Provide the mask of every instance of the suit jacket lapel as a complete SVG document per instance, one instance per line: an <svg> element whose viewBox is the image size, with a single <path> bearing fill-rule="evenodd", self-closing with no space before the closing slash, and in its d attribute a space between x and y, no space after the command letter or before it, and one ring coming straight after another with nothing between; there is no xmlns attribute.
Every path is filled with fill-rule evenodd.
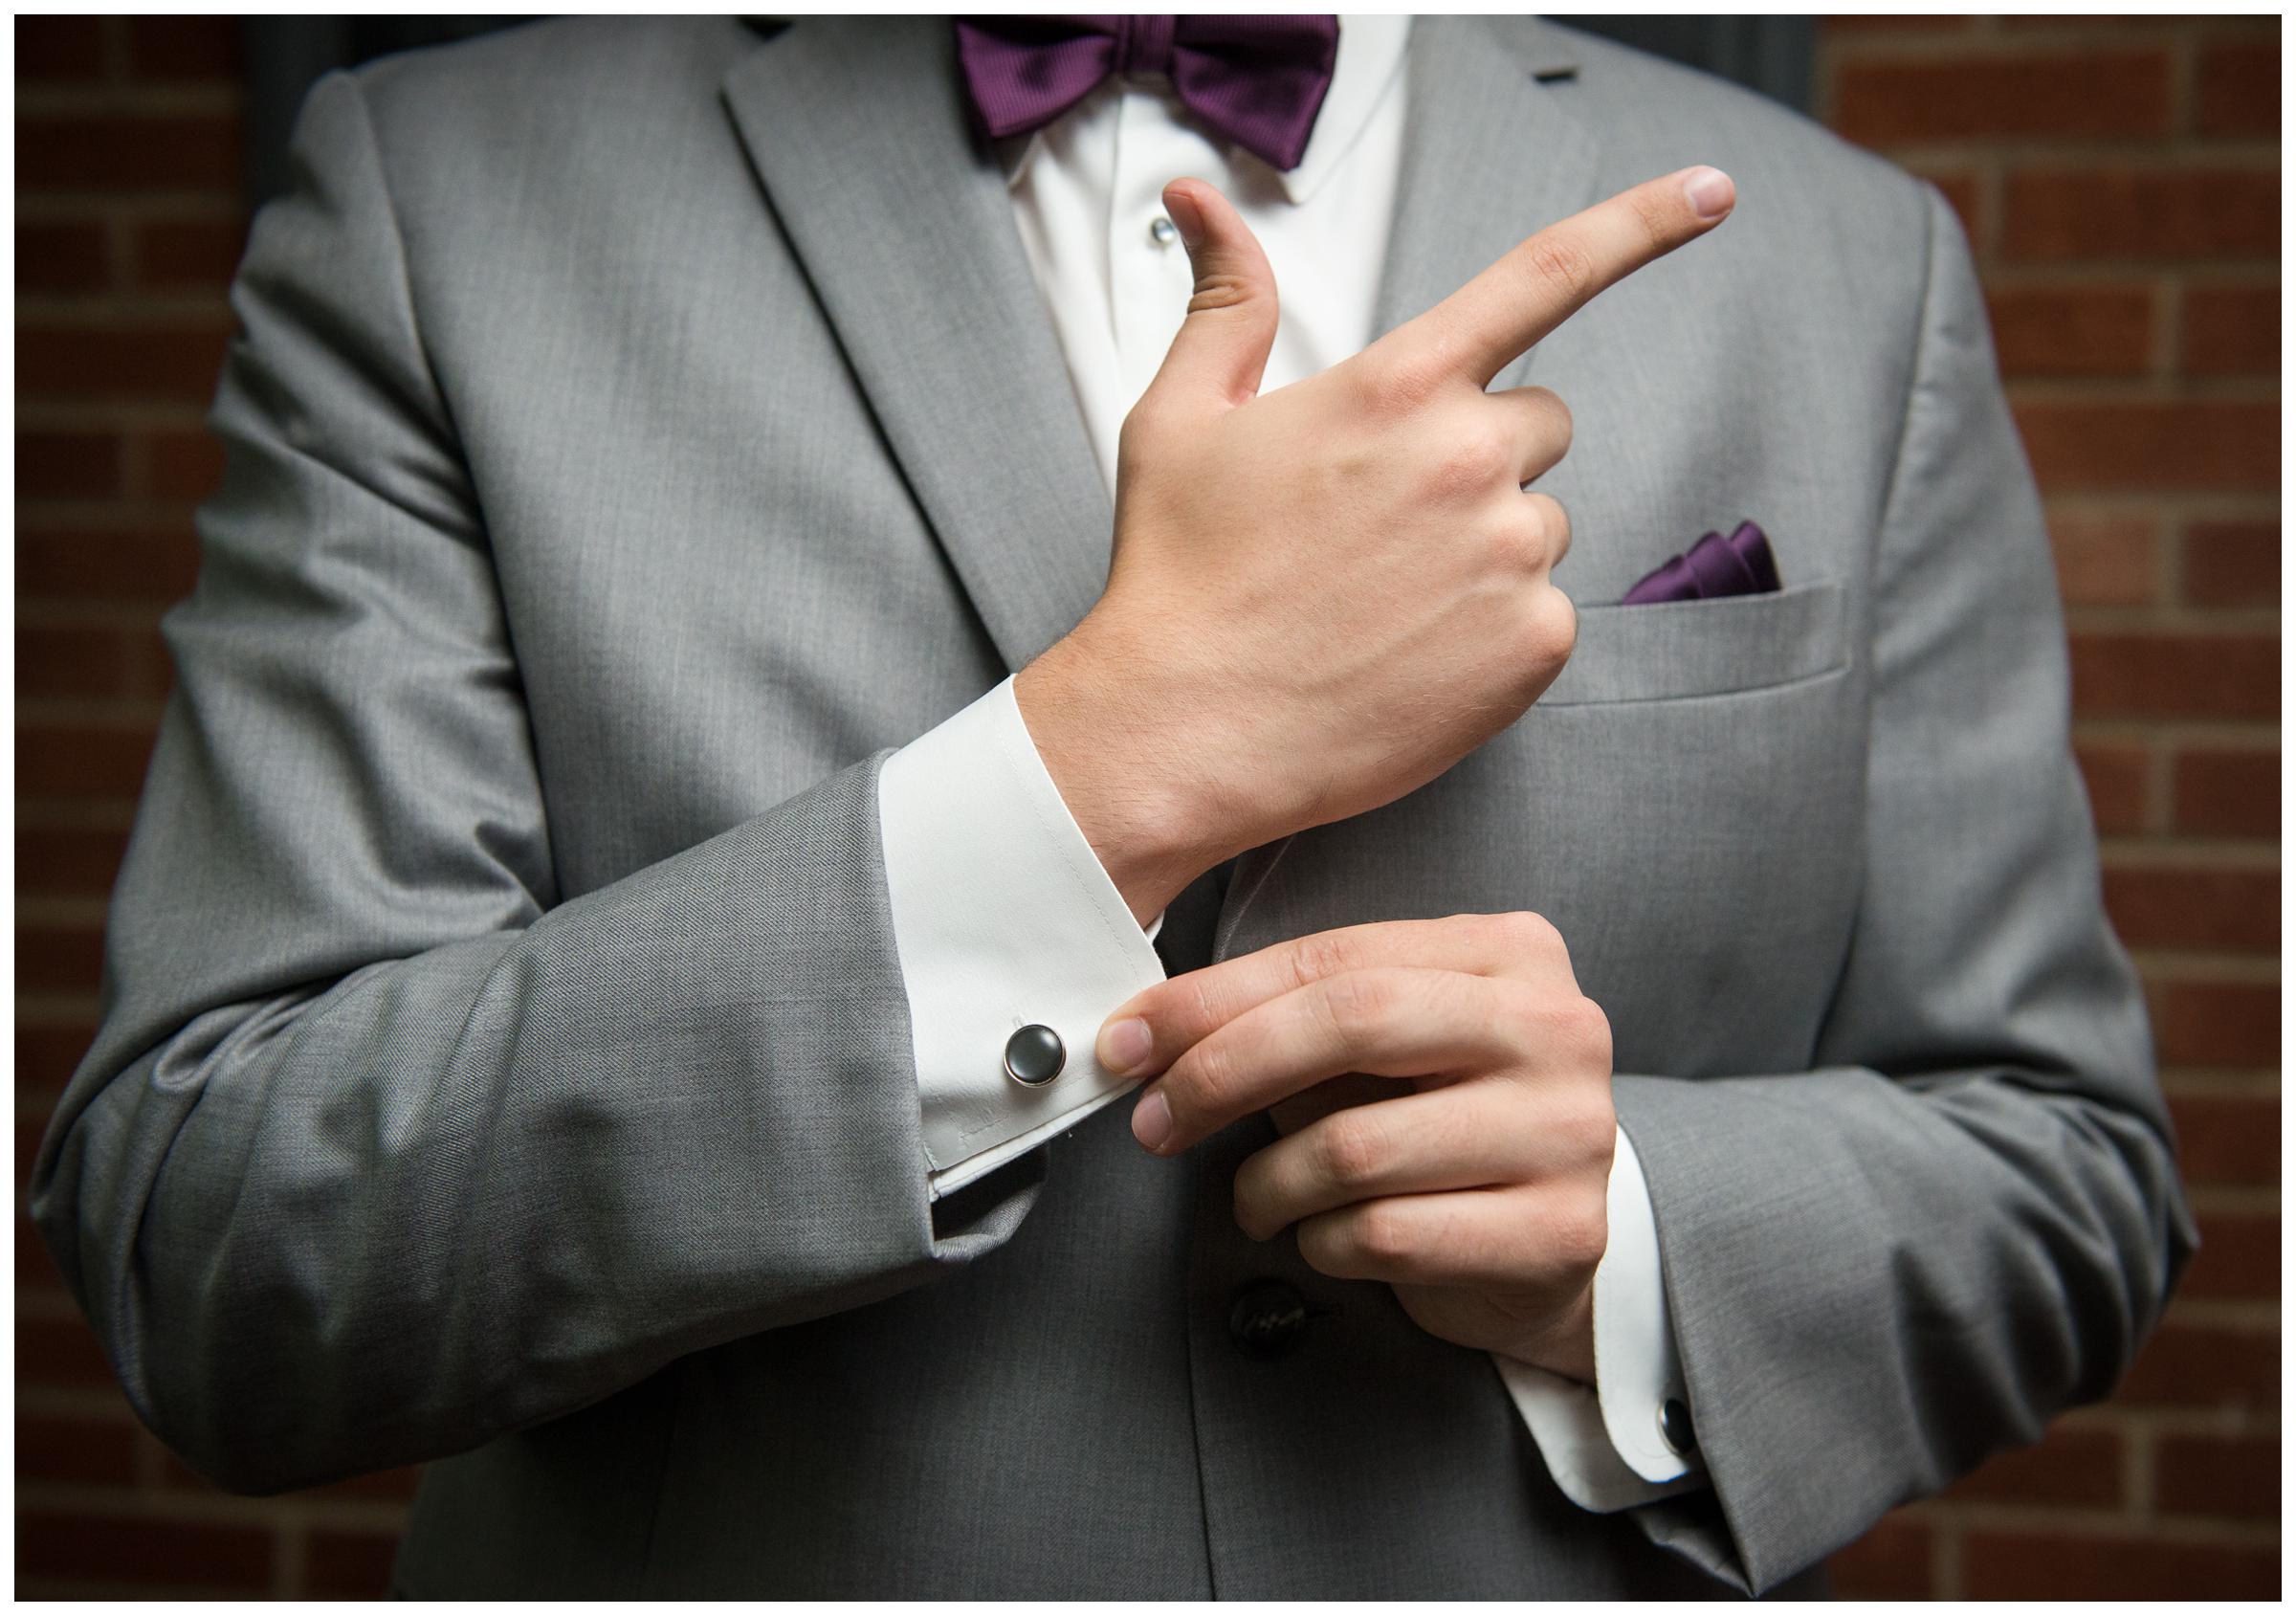
<svg viewBox="0 0 2296 1616"><path fill-rule="evenodd" d="M1376 329L1382 333L1439 301L1530 233L1591 203L1598 142L1560 103L1576 72L1575 41L1567 33L1535 20L1475 16L1421 17L1413 23L1405 70L1409 94L1402 171L1377 307Z"/></svg>
<svg viewBox="0 0 2296 1616"><path fill-rule="evenodd" d="M1437 303L1525 236L1589 205L1597 175L1598 142L1561 104L1576 70L1575 39L1565 32L1534 19L1446 15L1414 20L1405 68L1409 103L1397 205L1376 308L1375 330L1381 334ZM1241 855L1216 929L1213 958L1228 958L1247 911L1268 887L1292 838ZM1494 381L1496 388L1522 385L1534 358L1527 354Z"/></svg>
<svg viewBox="0 0 2296 1616"><path fill-rule="evenodd" d="M973 137L958 85L952 33L945 19L803 18L743 58L725 76L721 91L764 189L919 504L1004 659L1016 670L1074 625L1105 585L1112 511L1056 338L1045 314L1014 224L1001 166Z"/></svg>

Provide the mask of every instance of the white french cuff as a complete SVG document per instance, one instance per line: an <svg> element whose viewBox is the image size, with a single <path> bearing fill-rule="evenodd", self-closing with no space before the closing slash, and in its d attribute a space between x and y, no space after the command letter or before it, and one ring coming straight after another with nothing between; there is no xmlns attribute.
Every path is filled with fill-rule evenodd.
<svg viewBox="0 0 2296 1616"><path fill-rule="evenodd" d="M1110 1011L1166 974L1151 942L1161 920L1143 931L1079 830L1033 745L1009 679L886 760L879 778L878 802L894 940L908 999L931 1192L936 1198L960 1188L1086 1118L1135 1086L1099 1066L1093 1052L1098 1029ZM1034 1088L1016 1081L1004 1069L1005 1043L1022 1027L1050 1027L1066 1050L1059 1075Z"/></svg>
<svg viewBox="0 0 2296 1616"><path fill-rule="evenodd" d="M1688 1410L1687 1394L1670 1325L1653 1214L1639 1159L1623 1128L1619 1130L1607 1192L1608 1248L1596 1274L1593 1312L1598 1389L1505 1356L1492 1353L1501 1376L1561 1491L1579 1508L1608 1514L1706 1485L1705 1468L1694 1452L1679 1454L1666 1437L1661 1418L1669 1401Z"/></svg>

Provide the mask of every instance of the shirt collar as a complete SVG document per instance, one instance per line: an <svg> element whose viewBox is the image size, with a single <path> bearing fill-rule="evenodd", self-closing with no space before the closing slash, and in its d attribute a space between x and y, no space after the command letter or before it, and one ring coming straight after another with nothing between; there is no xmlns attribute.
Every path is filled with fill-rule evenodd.
<svg viewBox="0 0 2296 1616"><path fill-rule="evenodd" d="M1303 204L1346 159L1401 71L1408 40L1410 16L1388 14L1341 15L1333 77L1300 163L1292 170L1274 174L1292 205ZM997 143L1008 187L1018 183L1041 144L1041 131ZM1252 153L1231 148L1232 161L1244 164L1260 163Z"/></svg>

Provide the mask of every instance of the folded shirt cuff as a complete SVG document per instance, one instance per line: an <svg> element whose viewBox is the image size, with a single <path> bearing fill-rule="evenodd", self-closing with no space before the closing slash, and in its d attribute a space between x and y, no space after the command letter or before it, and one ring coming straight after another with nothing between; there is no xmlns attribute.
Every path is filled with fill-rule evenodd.
<svg viewBox="0 0 2296 1616"><path fill-rule="evenodd" d="M1667 1438L1668 1403L1675 1404L1673 1426L1678 1434L1690 1430L1686 1390L1670 1325L1653 1214L1638 1156L1623 1130L1619 1129L1608 1188L1608 1248L1596 1274L1593 1319L1598 1387L1493 1353L1508 1390L1562 1492L1582 1508L1605 1514L1706 1485L1705 1468L1693 1450L1680 1453Z"/></svg>
<svg viewBox="0 0 2296 1616"><path fill-rule="evenodd" d="M894 939L909 1004L927 1173L936 1197L960 1188L1086 1118L1135 1085L1102 1069L1092 1052L1098 1029L1111 1010L1165 976L1150 929L1139 926L1073 819L1034 747L1009 679L887 760L879 778L879 812ZM1060 1074L1040 1086L1022 1085L1004 1071L1004 1047L1016 1030L1049 1026L1066 1048Z"/></svg>

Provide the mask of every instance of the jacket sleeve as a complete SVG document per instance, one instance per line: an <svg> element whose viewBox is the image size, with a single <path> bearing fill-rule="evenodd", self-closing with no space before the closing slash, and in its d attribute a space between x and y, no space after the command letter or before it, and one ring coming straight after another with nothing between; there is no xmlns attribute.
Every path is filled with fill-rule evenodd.
<svg viewBox="0 0 2296 1616"><path fill-rule="evenodd" d="M906 1005L890 919L876 806L880 753L614 884L561 902L526 707L475 495L423 351L378 152L354 77L320 80L298 122L294 191L260 213L232 295L239 324L209 420L228 448L225 480L196 518L204 554L196 591L164 624L178 671L109 918L100 1028L35 1158L33 1212L137 1409L168 1445L227 1488L266 1492L446 1454L606 1397L685 1353L874 1299L968 1260L1009 1235L1034 1199L1038 1156L936 1206L930 1200Z"/></svg>
<svg viewBox="0 0 2296 1616"><path fill-rule="evenodd" d="M1696 1431L1714 1486L1634 1512L1649 1536L1755 1594L1856 1539L1893 1505L1938 1490L2005 1446L2036 1441L2055 1412L2108 1395L2198 1244L2176 1170L2139 986L2102 910L2093 827L2069 750L2067 659L2041 506L1998 384L1976 277L1956 220L1931 188L1929 260L1917 361L1875 562L1866 874L1850 952L1809 1072L1696 1081L1621 1075L1614 1097L1645 1167Z"/></svg>

